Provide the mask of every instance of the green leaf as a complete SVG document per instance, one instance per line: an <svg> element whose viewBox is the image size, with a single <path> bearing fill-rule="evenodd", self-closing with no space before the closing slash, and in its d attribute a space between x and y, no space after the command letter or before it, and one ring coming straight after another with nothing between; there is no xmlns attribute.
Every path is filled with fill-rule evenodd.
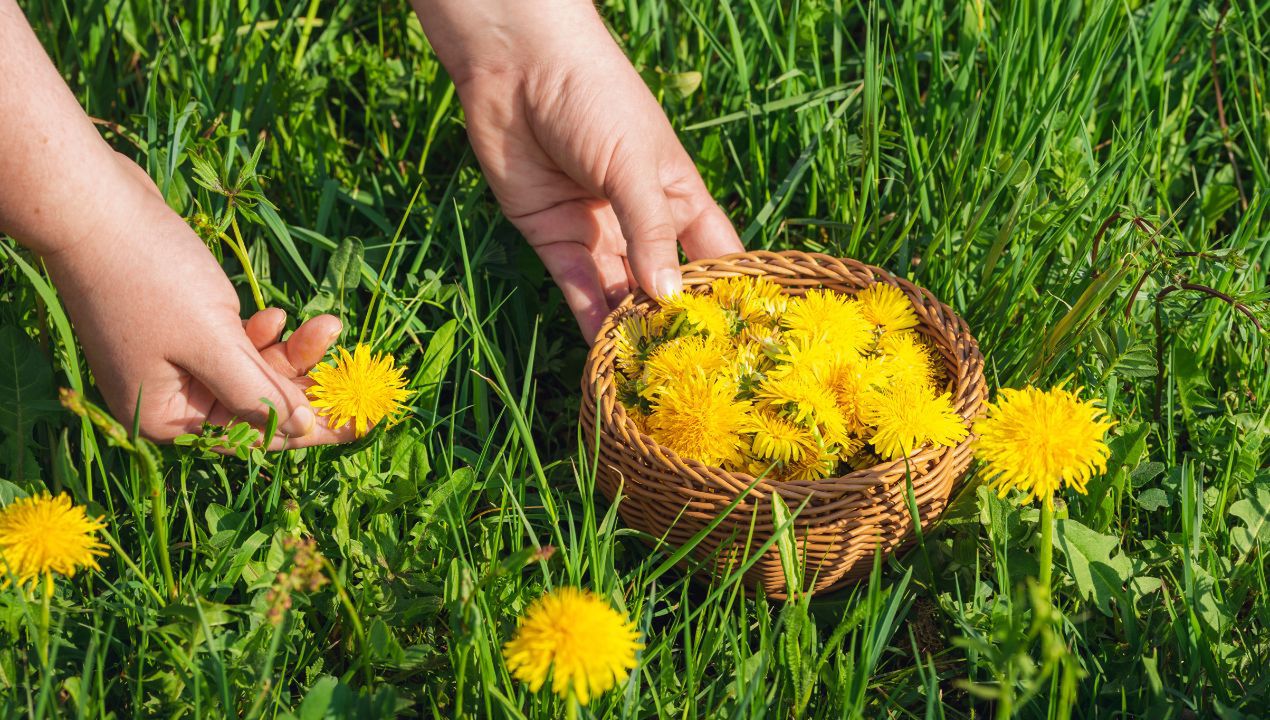
<svg viewBox="0 0 1270 720"><path fill-rule="evenodd" d="M347 237L338 246L330 259L326 275L324 279L324 285L332 291L343 291L347 289L355 288L359 285L361 264L364 253L364 246L361 240L355 237Z"/></svg>
<svg viewBox="0 0 1270 720"><path fill-rule="evenodd" d="M317 293L304 307L300 313L306 318L328 311L335 307L336 301L360 286L364 247L362 241L355 237L346 237L334 250L328 262L327 269Z"/></svg>
<svg viewBox="0 0 1270 720"><path fill-rule="evenodd" d="M323 676L316 681L304 698L300 706L299 713L300 720L320 720L326 716L331 703L334 692L339 685L339 681L335 677Z"/></svg>
<svg viewBox="0 0 1270 720"><path fill-rule="evenodd" d="M695 71L688 71L684 72L660 74L660 88L668 94L680 99L685 99L697 91L702 83L702 73Z"/></svg>
<svg viewBox="0 0 1270 720"><path fill-rule="evenodd" d="M53 385L52 371L38 345L15 326L0 327L0 431L4 432L6 451L3 461L17 479L31 474L33 456L29 449L31 432L36 422L57 417L62 412Z"/></svg>
<svg viewBox="0 0 1270 720"><path fill-rule="evenodd" d="M782 610L779 638L779 650L780 664L786 671L794 692L794 696L800 700L810 694L814 683L816 626L809 617L805 600L788 603Z"/></svg>
<svg viewBox="0 0 1270 720"><path fill-rule="evenodd" d="M1130 477L1133 487L1139 487L1159 476L1166 469L1163 463L1151 461L1141 464L1130 473Z"/></svg>
<svg viewBox="0 0 1270 720"><path fill-rule="evenodd" d="M278 241L291 263L311 285L317 285L317 281L310 272L299 253L292 236L286 225L278 214L275 208L269 202L261 202L256 208L261 219Z"/></svg>
<svg viewBox="0 0 1270 720"><path fill-rule="evenodd" d="M1111 454L1106 471L1092 479L1088 486L1088 511L1080 517L1097 531L1105 530L1113 520L1116 509L1130 482L1128 469L1137 467L1146 452L1146 438L1151 427L1147 422L1122 426L1120 434L1110 439L1108 443Z"/></svg>
<svg viewBox="0 0 1270 720"><path fill-rule="evenodd" d="M1103 614L1112 615L1111 601L1128 602L1125 586L1132 580L1132 570L1129 558L1120 552L1118 538L1101 534L1074 520L1057 520L1055 532L1055 543L1067 559L1069 571L1082 595L1093 601Z"/></svg>
<svg viewBox="0 0 1270 720"><path fill-rule="evenodd" d="M1171 501L1167 493L1162 488L1150 488L1136 496L1135 500L1141 507L1149 512L1154 512L1170 505Z"/></svg>
<svg viewBox="0 0 1270 720"><path fill-rule="evenodd" d="M421 407L427 407L431 405L448 370L455 352L455 341L459 325L457 320L451 319L442 325L433 333L423 357L422 368L418 380L419 394L415 402Z"/></svg>
<svg viewBox="0 0 1270 720"><path fill-rule="evenodd" d="M29 493L21 487L5 479L0 479L0 507L6 506L20 498L28 497Z"/></svg>
<svg viewBox="0 0 1270 720"><path fill-rule="evenodd" d="M793 597L802 589L803 581L797 550L791 513L781 497L773 492L772 499L772 510L774 526L778 529L776 542L789 596Z"/></svg>
<svg viewBox="0 0 1270 720"><path fill-rule="evenodd" d="M1270 475L1263 474L1256 483L1245 490L1245 497L1231 505L1229 509L1230 515L1243 521L1244 525L1232 527L1230 531L1231 540L1241 554L1246 555L1259 543L1264 544L1270 543Z"/></svg>
<svg viewBox="0 0 1270 720"><path fill-rule="evenodd" d="M1154 351L1150 343L1143 339L1131 337L1123 327L1115 327L1112 331L1096 330L1091 337L1094 346L1104 365L1103 378L1113 375L1123 378L1153 377L1157 371Z"/></svg>
<svg viewBox="0 0 1270 720"><path fill-rule="evenodd" d="M1174 349L1172 365L1174 378L1178 388L1177 396L1183 411L1183 416L1188 426L1193 428L1195 420L1202 414L1214 410L1211 401L1205 394L1211 387L1208 375L1210 368L1202 364L1198 353L1182 349Z"/></svg>
<svg viewBox="0 0 1270 720"><path fill-rule="evenodd" d="M1226 184L1210 184L1204 194L1202 205L1202 213L1206 222L1211 225L1221 218L1239 199L1239 192L1234 186Z"/></svg>

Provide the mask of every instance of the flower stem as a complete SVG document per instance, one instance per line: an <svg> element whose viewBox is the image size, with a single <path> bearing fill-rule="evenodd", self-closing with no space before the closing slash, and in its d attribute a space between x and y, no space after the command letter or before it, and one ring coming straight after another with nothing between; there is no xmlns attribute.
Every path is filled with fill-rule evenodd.
<svg viewBox="0 0 1270 720"><path fill-rule="evenodd" d="M53 576L51 572L44 575L43 594L38 629L37 651L42 665L47 669L49 661L50 627L51 621L51 599L54 588Z"/></svg>
<svg viewBox="0 0 1270 720"><path fill-rule="evenodd" d="M1048 610L1051 603L1051 590L1053 547L1054 507L1048 502L1043 502L1041 508L1040 520L1041 524L1039 555L1039 584Z"/></svg>
<svg viewBox="0 0 1270 720"><path fill-rule="evenodd" d="M138 439L135 455L140 462L148 483L151 500L151 516L160 567L169 598L175 599L178 594L171 565L166 490L156 459L157 449L145 439Z"/></svg>
<svg viewBox="0 0 1270 720"><path fill-rule="evenodd" d="M249 256L235 217L230 220L234 237L232 239L221 232L221 238L231 249L243 268L246 277L252 292L253 299L259 311L266 308L260 287L251 264Z"/></svg>

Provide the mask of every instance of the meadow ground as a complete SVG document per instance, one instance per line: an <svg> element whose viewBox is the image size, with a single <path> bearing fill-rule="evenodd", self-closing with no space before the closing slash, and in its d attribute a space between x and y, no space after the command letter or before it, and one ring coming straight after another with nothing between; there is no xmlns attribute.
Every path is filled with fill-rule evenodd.
<svg viewBox="0 0 1270 720"><path fill-rule="evenodd" d="M137 456L58 404L58 387L91 389L91 378L38 261L7 240L0 287L0 504L44 488L66 492L104 519L111 549L100 570L57 581L49 609L50 655L40 658L41 594L0 589L0 716L87 717L560 716L565 704L512 680L499 654L521 611L547 587L588 586L634 617L647 645L629 682L583 709L593 717L1264 717L1270 696L1270 477L1266 290L1270 245L1270 7L1264 2L847 2L843 0L612 0L603 11L750 248L812 249L879 264L928 288L964 315L982 343L991 388L1068 379L1104 398L1117 423L1109 471L1060 513L1053 595L1062 621L1034 624L1037 511L969 484L918 549L881 564L870 582L807 603L748 598L736 584L690 585L667 550L650 551L598 496L576 428L584 345L544 270L495 207L465 141L461 108L405 3L26 1L23 6L72 88L115 148L140 160L181 214L222 220L234 194L243 241L269 301L297 318L328 310L344 318L348 345L362 331L408 366L415 397L409 420L356 446L224 459L188 445ZM275 575L293 566L284 538L313 537L331 582L271 616ZM250 308L242 266L225 244L213 245Z"/></svg>

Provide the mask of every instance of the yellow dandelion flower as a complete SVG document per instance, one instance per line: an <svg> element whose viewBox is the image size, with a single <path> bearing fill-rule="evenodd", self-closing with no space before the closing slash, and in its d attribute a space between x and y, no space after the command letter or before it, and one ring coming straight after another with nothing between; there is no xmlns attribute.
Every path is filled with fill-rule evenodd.
<svg viewBox="0 0 1270 720"><path fill-rule="evenodd" d="M653 344L662 331L663 318L658 314L646 314L634 312L624 317L619 325L615 339L616 363L621 371L631 377L639 376L639 363L647 358Z"/></svg>
<svg viewBox="0 0 1270 720"><path fill-rule="evenodd" d="M761 347L770 355L776 355L783 345L779 328L751 324L744 328L737 337L738 343L752 343Z"/></svg>
<svg viewBox="0 0 1270 720"><path fill-rule="evenodd" d="M657 397L648 421L649 433L655 440L683 457L697 460L708 465L720 466L726 463L737 463L741 460L746 443L742 435L751 406L750 402L736 399L737 386L730 378L718 376L710 377L697 373L665 386Z"/></svg>
<svg viewBox="0 0 1270 720"><path fill-rule="evenodd" d="M727 312L713 296L682 292L673 296L661 299L662 315L668 326L675 332L701 332L710 337L726 338L730 336L733 323Z"/></svg>
<svg viewBox="0 0 1270 720"><path fill-rule="evenodd" d="M748 428L754 435L751 447L752 456L761 461L798 462L817 450L816 439L808 430L795 424L768 411L759 411L752 414Z"/></svg>
<svg viewBox="0 0 1270 720"><path fill-rule="evenodd" d="M344 347L339 349L340 355L333 364L322 363L308 374L315 384L307 390L314 408L318 409L320 415L330 418L330 426L334 429L342 428L352 420L356 436L364 436L373 426L386 417L392 419L403 410L403 404L410 395L403 377L404 368L396 367L391 354L372 354L369 346L358 344L351 355Z"/></svg>
<svg viewBox="0 0 1270 720"><path fill-rule="evenodd" d="M891 460L906 456L930 442L938 445L953 446L966 437L967 430L962 419L953 408L948 393L937 396L927 388L908 385L894 385L886 391L872 391L863 399L863 415L866 422L875 429L870 439L876 453L882 457Z"/></svg>
<svg viewBox="0 0 1270 720"><path fill-rule="evenodd" d="M80 567L99 569L96 558L105 555L105 546L97 540L96 533L106 526L98 520L88 517L83 507L74 505L65 493L54 497L46 494L16 500L0 511L0 588L7 587L11 577L16 578L19 585L32 586L40 579L53 574L72 577Z"/></svg>
<svg viewBox="0 0 1270 720"><path fill-rule="evenodd" d="M761 386L755 396L766 405L785 411L796 422L819 431L826 442L845 444L849 442L847 418L838 405L833 390L812 373L796 369L790 373L780 377L769 378Z"/></svg>
<svg viewBox="0 0 1270 720"><path fill-rule="evenodd" d="M866 423L862 415L862 405L865 394L875 389L885 386L889 379L889 375L883 363L874 357L840 356L831 364L826 366L822 379L826 387L830 389L845 418L849 430L860 435L866 430Z"/></svg>
<svg viewBox="0 0 1270 720"><path fill-rule="evenodd" d="M906 330L917 326L919 322L911 302L905 293L897 287L886 283L877 282L856 294L855 298L860 304L864 317L871 323L887 332Z"/></svg>
<svg viewBox="0 0 1270 720"><path fill-rule="evenodd" d="M756 383L760 382L773 365L772 360L760 344L752 342L743 342L737 345L733 363L733 373L739 386L744 390L750 390Z"/></svg>
<svg viewBox="0 0 1270 720"><path fill-rule="evenodd" d="M842 351L833 343L813 341L801 336L795 336L788 339L776 356L777 365L771 373L773 377L781 377L795 373L808 373L818 378L824 378L830 374L836 366L843 362L860 357L859 353L853 350Z"/></svg>
<svg viewBox="0 0 1270 720"><path fill-rule="evenodd" d="M637 629L629 618L615 610L597 594L576 588L566 587L545 594L531 604L520 619L515 635L503 648L506 664L513 676L529 685L531 691L537 692L551 675L553 692L564 699L571 694L583 705L623 681L637 664L637 652L642 649Z"/></svg>
<svg viewBox="0 0 1270 720"><path fill-rule="evenodd" d="M1033 387L1000 390L997 403L988 405L986 416L975 424L975 455L985 462L987 478L1002 498L1012 489L1017 488L1027 493L1025 503L1037 497L1052 509L1054 494L1067 485L1082 493L1086 492L1086 484L1095 472L1104 472L1110 452L1104 440L1106 433L1115 423L1103 418L1103 410L1090 401L1082 401L1079 396L1082 390L1069 391L1060 386L1045 392Z"/></svg>
<svg viewBox="0 0 1270 720"><path fill-rule="evenodd" d="M788 466L783 477L788 480L795 481L810 481L824 479L834 475L839 464L839 456L825 448L816 448L814 452L809 454L800 462L794 463Z"/></svg>
<svg viewBox="0 0 1270 720"><path fill-rule="evenodd" d="M709 375L731 372L735 357L735 349L727 341L720 338L697 335L689 335L670 340L657 347L645 364L645 397L651 397L667 386L679 384L689 377L702 373Z"/></svg>
<svg viewBox="0 0 1270 720"><path fill-rule="evenodd" d="M809 343L830 343L840 352L854 351L863 352L873 344L873 326L865 317L858 303L833 291L814 289L802 297L791 299L780 321L787 333Z"/></svg>
<svg viewBox="0 0 1270 720"><path fill-rule="evenodd" d="M783 311L787 297L782 291L779 285L764 278L748 276L737 276L717 280L712 283L711 290L720 305L734 312L740 317L748 322L770 322L773 317Z"/></svg>
<svg viewBox="0 0 1270 720"><path fill-rule="evenodd" d="M908 331L886 333L878 342L877 351L882 366L892 382L899 384L908 384L935 389L940 373L936 359L930 347L921 341L916 333Z"/></svg>

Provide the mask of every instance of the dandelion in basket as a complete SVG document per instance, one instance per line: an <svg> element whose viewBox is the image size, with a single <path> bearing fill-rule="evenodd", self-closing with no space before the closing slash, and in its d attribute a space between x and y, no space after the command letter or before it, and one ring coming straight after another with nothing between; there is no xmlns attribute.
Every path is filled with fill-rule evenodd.
<svg viewBox="0 0 1270 720"><path fill-rule="evenodd" d="M88 517L83 507L73 505L69 497L63 494L56 496L42 495L19 499L0 510L0 587L6 587L13 576L19 584L32 587L42 578L51 579L54 574L71 577L81 568L99 569L97 557L105 555L105 546L98 541L96 533L105 527L100 521Z"/></svg>
<svg viewBox="0 0 1270 720"><path fill-rule="evenodd" d="M1083 494L1087 482L1095 473L1104 471L1110 452L1104 440L1105 434L1115 423L1103 418L1103 411L1092 402L1079 399L1081 389L1070 391L1060 386L1046 392L1031 386L1023 389L1000 389L996 403L987 405L986 416L975 424L976 441L974 454L985 463L988 481L1002 498L1014 488L1026 492L1025 503L1038 499L1052 510L1054 497L1065 485Z"/></svg>
<svg viewBox="0 0 1270 720"><path fill-rule="evenodd" d="M505 661L514 677L529 684L531 691L537 692L551 676L552 691L562 698L574 697L582 706L625 679L637 664L637 654L642 648L637 630L629 618L615 610L599 596L589 591L566 587L547 593L532 603L524 613L514 636L504 647Z"/></svg>
<svg viewBox="0 0 1270 720"><path fill-rule="evenodd" d="M894 285L874 284L853 296L822 287L789 294L779 285L762 277L738 276L716 280L702 292L682 294L662 301L660 308L637 308L620 323L615 360L618 397L639 429L680 456L731 471L781 480L812 481L904 457L929 446L955 446L967 437L966 424L951 401L944 360L921 332L921 324L908 295Z"/></svg>
<svg viewBox="0 0 1270 720"><path fill-rule="evenodd" d="M339 348L339 355L334 364L322 363L308 373L314 384L307 390L313 406L319 410L319 414L328 418L330 427L338 429L353 421L356 437L362 437L383 418L395 419L404 409L403 403L410 397L411 392L405 389L404 368L395 366L393 356L386 354L373 354L368 346L359 343L351 354L344 348Z"/></svg>

